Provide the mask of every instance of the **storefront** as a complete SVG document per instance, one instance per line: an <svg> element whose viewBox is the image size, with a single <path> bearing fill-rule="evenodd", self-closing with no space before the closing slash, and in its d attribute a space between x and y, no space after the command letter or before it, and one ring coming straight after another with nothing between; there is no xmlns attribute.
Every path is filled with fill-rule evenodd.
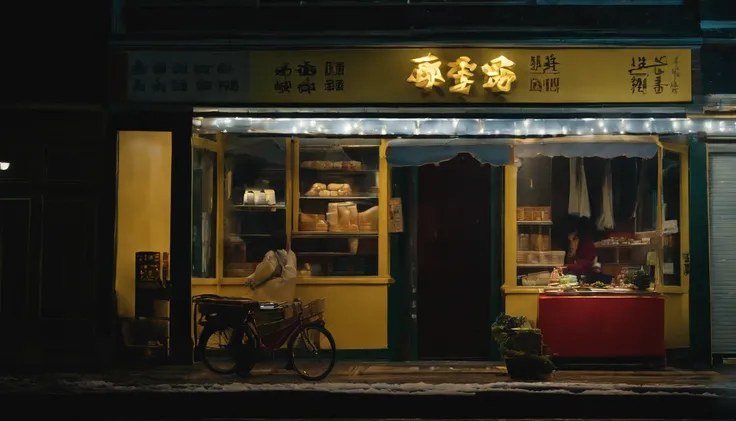
<svg viewBox="0 0 736 421"><path fill-rule="evenodd" d="M690 49L510 49L465 48L264 51L213 53L129 52L126 57L129 103L114 121L119 133L117 288L120 315L134 316L134 251L152 250L170 253L172 355L186 361L191 344L191 296L197 294L250 295L243 282L277 235L298 254L297 295L303 299L327 297L326 319L340 350L353 356L395 358L491 358L493 354L489 325L501 311L538 320L543 273L565 262L572 163L589 171L590 212L582 212L608 232L621 233L597 243L603 272L617 277L622 268L654 266L655 284L649 294L662 302L650 322L661 327L662 349L689 346L688 146L705 122L684 118L692 98ZM159 121L134 103L158 103ZM444 347L448 340L463 346ZM468 339L449 340L455 334Z"/></svg>
<svg viewBox="0 0 736 421"><path fill-rule="evenodd" d="M724 358L733 358L736 353L736 342L734 335L736 326L731 315L736 308L733 297L736 292L736 284L733 280L732 271L734 252L733 237L736 233L732 222L733 216L731 203L736 193L734 186L734 164L736 164L736 148L733 130L724 130L720 133L713 133L707 137L705 147L707 163L707 190L708 206L706 210L708 218L708 235L709 265L708 269L710 277L709 289L710 343L710 353L715 364L722 364ZM732 95L720 97L719 116L724 119L719 123L721 129L736 126L736 120L733 120Z"/></svg>
<svg viewBox="0 0 736 421"><path fill-rule="evenodd" d="M505 206L505 274L506 312L520 314L537 321L553 354L560 360L613 359L624 361L652 359L664 362L667 349L687 347L689 342L687 317L689 274L688 136L647 136L603 135L587 139L583 136L548 140L522 140L514 149L518 165L506 167ZM643 291L627 291L626 279L643 270L651 272L653 283ZM567 283L586 284L591 288L571 289L563 285ZM638 326L644 334L630 334L632 326ZM553 268L565 265L564 276Z"/></svg>
<svg viewBox="0 0 736 421"><path fill-rule="evenodd" d="M296 296L305 301L328 297L327 314L331 331L340 338L340 350L387 349L387 287L390 281L388 262L388 168L385 158L386 140L364 138L308 139L240 134L235 130L226 133L216 130L217 134L210 138L194 134L193 140L193 215L202 216L193 220L193 263L192 294L213 293L230 296L247 296L265 300L258 291L245 287L246 277L251 274L266 252L284 241L296 253L299 265ZM202 119L201 131L208 131L208 119Z"/></svg>
<svg viewBox="0 0 736 421"><path fill-rule="evenodd" d="M736 323L733 317L735 287L732 274L733 260L732 246L733 231L730 208L733 195L731 183L734 160L734 145L736 122L736 84L732 78L726 77L728 69L735 63L736 53L733 36L728 33L729 20L717 8L707 11L710 17L702 22L703 44L701 51L703 75L703 114L692 117L711 120L704 123L705 129L696 148L691 148L691 172L694 176L691 191L699 196L691 199L704 205L691 208L691 244L693 252L693 277L707 278L711 282L692 285L691 327L693 325L692 349L697 361L704 366L718 365L726 358L732 358L736 352ZM694 253L697 249L708 250L699 256Z"/></svg>
<svg viewBox="0 0 736 421"><path fill-rule="evenodd" d="M105 129L106 115L100 106L68 106L28 108L18 105L17 109L3 109L3 139L0 143L0 327L15 345L5 347L0 353L5 368L16 369L21 366L76 366L106 364L109 357L111 276L113 249L113 217L114 173L107 171L101 156L113 156L113 145L107 142Z"/></svg>

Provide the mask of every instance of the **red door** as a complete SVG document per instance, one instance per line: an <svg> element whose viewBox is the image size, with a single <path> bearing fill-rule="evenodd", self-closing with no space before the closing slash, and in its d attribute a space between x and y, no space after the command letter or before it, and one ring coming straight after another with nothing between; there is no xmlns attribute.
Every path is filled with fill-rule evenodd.
<svg viewBox="0 0 736 421"><path fill-rule="evenodd" d="M485 359L490 358L491 251L491 166L482 165L471 156L464 154L439 165L424 165L419 170L418 225L417 243L418 266L417 313L419 358L424 359L448 360Z"/></svg>

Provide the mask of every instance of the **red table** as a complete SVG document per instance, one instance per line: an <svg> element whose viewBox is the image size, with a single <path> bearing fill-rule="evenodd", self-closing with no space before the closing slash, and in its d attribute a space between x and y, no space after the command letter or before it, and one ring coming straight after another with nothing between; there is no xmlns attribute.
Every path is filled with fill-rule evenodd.
<svg viewBox="0 0 736 421"><path fill-rule="evenodd" d="M665 357L664 322L664 298L659 295L592 295L584 296L539 294L538 326L542 331L544 341L551 355L560 358L607 358L630 357Z"/></svg>

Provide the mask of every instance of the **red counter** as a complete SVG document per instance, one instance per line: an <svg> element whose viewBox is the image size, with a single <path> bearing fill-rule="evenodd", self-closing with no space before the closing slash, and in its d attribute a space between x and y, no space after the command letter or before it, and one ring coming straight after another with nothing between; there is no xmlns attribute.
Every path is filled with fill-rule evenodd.
<svg viewBox="0 0 736 421"><path fill-rule="evenodd" d="M664 297L657 295L624 295L560 296L539 294L538 326L542 331L544 341L551 355L560 358L608 358L631 357L665 357L664 322Z"/></svg>

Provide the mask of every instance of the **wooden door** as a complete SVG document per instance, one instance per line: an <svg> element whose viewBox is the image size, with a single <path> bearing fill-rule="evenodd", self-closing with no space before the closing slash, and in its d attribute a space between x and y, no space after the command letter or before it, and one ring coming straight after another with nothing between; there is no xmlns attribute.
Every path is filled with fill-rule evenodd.
<svg viewBox="0 0 736 421"><path fill-rule="evenodd" d="M419 170L418 225L417 244L418 266L417 316L419 357L423 359L460 360L465 359L486 359L490 357L491 249L491 167L481 164L469 155L464 154L439 165L424 165Z"/></svg>
<svg viewBox="0 0 736 421"><path fill-rule="evenodd" d="M32 199L28 197L10 197L3 194L0 198L0 326L4 329L13 329L21 325L20 321L25 321L28 315L28 290L31 283L31 235L32 231L31 218Z"/></svg>

